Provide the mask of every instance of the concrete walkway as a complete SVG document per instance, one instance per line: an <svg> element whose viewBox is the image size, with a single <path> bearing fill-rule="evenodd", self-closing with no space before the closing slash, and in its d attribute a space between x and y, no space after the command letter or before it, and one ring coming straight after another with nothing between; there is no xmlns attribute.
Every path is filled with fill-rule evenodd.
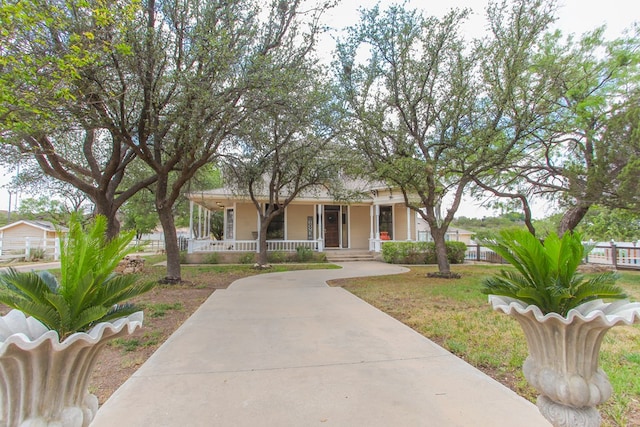
<svg viewBox="0 0 640 427"><path fill-rule="evenodd" d="M316 270L259 275L235 281L227 290L217 290L99 410L92 427L187 427L202 426L257 427L316 426L445 426L549 426L534 405L409 328L340 288L329 288L324 281L336 278L391 274L407 271L401 267L375 262L342 263L342 270Z"/></svg>

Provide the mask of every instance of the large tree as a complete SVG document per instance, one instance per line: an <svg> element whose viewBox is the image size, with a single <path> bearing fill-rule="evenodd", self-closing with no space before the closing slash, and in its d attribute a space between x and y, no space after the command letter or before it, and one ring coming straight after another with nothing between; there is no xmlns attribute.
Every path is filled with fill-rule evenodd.
<svg viewBox="0 0 640 427"><path fill-rule="evenodd" d="M343 157L337 155L335 122L338 118L333 91L329 84L322 82L326 71L316 67L309 51L299 51L297 60L287 69L278 68L279 59L270 59L274 66L269 72L272 83L268 91L269 101L239 128L223 160L225 167L225 183L240 194L247 195L255 206L259 220L259 249L256 262L261 265L267 264L267 238L283 239L285 235L269 236L270 226L275 219L283 215L287 206L295 199L302 195L324 190L333 191L340 176ZM251 99L250 103L264 104L264 100L260 97Z"/></svg>
<svg viewBox="0 0 640 427"><path fill-rule="evenodd" d="M74 71L61 80L60 96L44 98L65 117L62 126L54 113L50 115L56 130L64 132L69 128L82 132L82 153L95 146L96 136L105 134L109 137L110 151L117 161L104 163L89 158L83 159L85 169L98 170L106 178L98 183L101 191L121 183L117 180L134 158L145 162L151 174L116 195L130 195L153 184L154 204L164 231L167 254L167 282L180 281L180 263L173 208L185 185L199 169L214 159L220 145L243 120L255 112L246 103L247 94L261 91L268 86L270 77L262 66L264 57L291 39L290 45L312 45L319 30L318 19L326 5L301 7L303 0L258 2L251 0L213 0L202 2L195 0L145 0L141 2L104 2L99 0L47 2L32 0L35 5L50 4L51 18L34 23L36 29L44 28L54 47L63 46L48 56L56 67L66 70L70 63ZM49 144L37 151L38 156L60 151L58 139L47 138L43 140L36 135L35 141ZM71 29L60 36L58 19ZM1 112L8 120L14 117L13 111ZM54 164L42 163L43 169L55 170ZM34 139L34 129L27 128L29 141ZM287 68L286 56L282 56L280 66ZM23 109L28 113L34 113L31 103Z"/></svg>
<svg viewBox="0 0 640 427"><path fill-rule="evenodd" d="M439 272L445 276L451 273L446 254L445 233L462 200L463 194L475 178L492 175L513 157L522 155L525 138L540 122L540 112L547 108L541 95L547 83L532 71L533 56L538 42L553 19L553 2L520 0L516 2L491 3L487 9L489 35L481 40L465 40L461 34L461 26L469 12L453 10L442 18L426 17L397 5L381 12L378 7L362 12L360 23L350 31L350 37L339 45L339 61L337 69L352 120L351 130L355 149L363 154L373 174L402 189L406 204L421 215L429 225L435 243Z"/></svg>
<svg viewBox="0 0 640 427"><path fill-rule="evenodd" d="M135 76L135 85L139 87L140 107L135 128L136 132L129 140L130 147L156 173L155 206L164 231L167 254L167 281L180 281L180 267L173 208L185 185L199 169L214 159L220 146L242 122L272 102L268 92L272 84L271 70L288 69L299 50L305 51L315 44L315 38L320 30L318 20L327 4L300 11L302 0L287 1L272 0L262 9L259 4L249 0L231 2L220 0L205 2L157 2L148 0L140 17L140 27L132 27L126 43L132 47L133 55L126 57L128 68ZM255 105L247 101L257 97L261 94L262 103ZM280 62L273 64L269 60L274 57Z"/></svg>
<svg viewBox="0 0 640 427"><path fill-rule="evenodd" d="M119 228L116 213L121 205L136 192L155 181L153 174L123 186L124 171L135 158L135 153L120 136L116 126L107 126L92 106L101 93L109 93L112 99L119 93L110 83L117 70L110 66L109 57L123 47L112 44L113 37L123 31L120 22L127 22L135 12L135 5L115 2L107 7L100 2L70 1L66 2L33 0L11 1L0 4L0 43L0 142L14 146L22 156L22 162L29 166L29 159L35 160L42 172L48 176L69 184L86 194L95 207L95 213L108 217L108 234L114 236ZM13 159L4 156L2 162L5 166Z"/></svg>
<svg viewBox="0 0 640 427"><path fill-rule="evenodd" d="M548 76L550 84L544 95L555 105L548 115L547 124L532 135L532 145L525 159L504 170L493 189L497 195L516 195L528 199L532 194L558 201L563 213L558 229L560 234L576 228L592 206L599 205L610 208L637 208L637 183L640 148L640 33L632 34L609 42L603 38L604 28L598 28L576 40L572 35L565 40L560 32L548 35L543 43L536 67Z"/></svg>

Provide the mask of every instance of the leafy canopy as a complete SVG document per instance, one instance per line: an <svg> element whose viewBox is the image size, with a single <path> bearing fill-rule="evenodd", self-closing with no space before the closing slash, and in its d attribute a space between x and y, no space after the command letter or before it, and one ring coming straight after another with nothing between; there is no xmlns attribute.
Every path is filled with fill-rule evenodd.
<svg viewBox="0 0 640 427"><path fill-rule="evenodd" d="M517 299L527 304L537 306L544 314L555 313L565 316L572 309L584 303L597 299L623 299L627 297L619 286L615 286L616 274L612 271L587 278L576 271L585 255L585 248L578 233L565 233L562 238L553 232L542 242L527 230L503 230L495 239L482 243L494 251L515 267L516 271L503 269L498 275L486 279L483 284L482 293L498 295Z"/></svg>
<svg viewBox="0 0 640 427"><path fill-rule="evenodd" d="M37 319L50 329L57 331L61 340L75 332L88 330L97 323L111 321L131 314L138 310L134 305L120 303L148 291L154 286L154 282L140 283L135 275L118 275L113 272L118 264L131 250L127 246L133 237L133 233L122 233L108 241L106 237L107 219L103 216L98 216L84 231L78 216L74 216L70 222L68 236L60 243L61 255L61 269L59 282L49 271L37 272L19 272L13 269L0 275L0 302L19 310Z"/></svg>

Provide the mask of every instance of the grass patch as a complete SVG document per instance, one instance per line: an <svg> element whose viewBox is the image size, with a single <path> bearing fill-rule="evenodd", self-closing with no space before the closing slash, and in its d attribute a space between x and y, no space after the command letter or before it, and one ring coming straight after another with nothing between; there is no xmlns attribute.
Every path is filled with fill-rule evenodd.
<svg viewBox="0 0 640 427"><path fill-rule="evenodd" d="M392 316L488 374L531 401L535 401L537 392L527 384L522 373L522 365L528 353L525 338L517 322L508 316L493 311L489 305L486 296L480 293L481 282L484 278L496 273L507 266L476 265L452 266L452 270L462 276L459 280L428 278L426 274L436 271L435 267L410 266L411 272L399 275L336 280L331 283L343 287L359 297ZM613 396L599 408L603 417L603 426L625 426L640 425L640 325L614 327L608 332L602 345L600 365L608 375L614 390ZM622 272L618 281L632 300L640 300L640 272Z"/></svg>
<svg viewBox="0 0 640 427"><path fill-rule="evenodd" d="M181 302L176 302L172 304L164 303L144 303L140 304L140 308L145 311L143 312L150 317L164 317L167 313L167 311L174 310L182 310L183 306Z"/></svg>
<svg viewBox="0 0 640 427"><path fill-rule="evenodd" d="M110 346L121 349L123 353L133 352L141 348L154 346L160 343L162 336L162 331L146 331L141 337L129 338L117 338L112 340L107 344Z"/></svg>

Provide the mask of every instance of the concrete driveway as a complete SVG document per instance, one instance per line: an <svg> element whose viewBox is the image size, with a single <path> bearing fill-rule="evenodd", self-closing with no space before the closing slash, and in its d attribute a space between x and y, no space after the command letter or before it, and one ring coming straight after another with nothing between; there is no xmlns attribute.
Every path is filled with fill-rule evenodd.
<svg viewBox="0 0 640 427"><path fill-rule="evenodd" d="M402 267L374 262L341 263L342 270L315 270L259 275L239 280L225 290L217 290L99 410L92 427L161 427L227 426L232 427L279 426L492 426L549 426L534 405L401 323L340 288L327 287L325 281L336 278L393 274L407 271Z"/></svg>

